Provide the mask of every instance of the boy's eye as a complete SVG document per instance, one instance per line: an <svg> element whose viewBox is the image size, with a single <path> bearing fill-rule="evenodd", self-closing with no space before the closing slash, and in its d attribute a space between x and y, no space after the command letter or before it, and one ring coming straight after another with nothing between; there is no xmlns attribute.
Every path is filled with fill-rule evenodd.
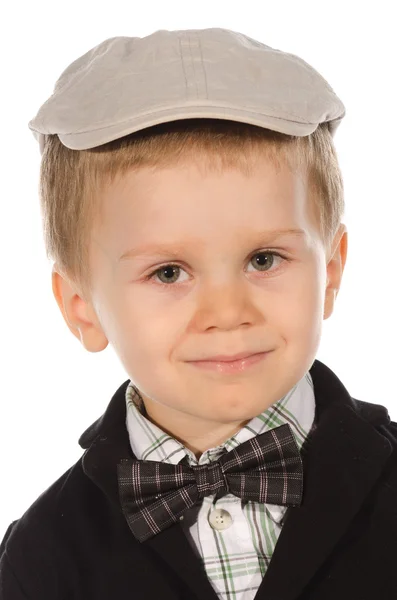
<svg viewBox="0 0 397 600"><path fill-rule="evenodd" d="M165 285L175 283L178 278L178 275L182 269L179 265L170 263L159 268L154 271L147 276L146 280L153 280L159 273L160 284ZM280 258L282 262L292 260L277 252L268 250L257 253L249 260L254 261L256 267L258 267L260 272L266 272L270 270L274 263L274 257ZM163 272L165 274L164 281L160 276ZM274 269L270 272L273 272L278 269ZM258 256L260 260L256 260Z"/></svg>

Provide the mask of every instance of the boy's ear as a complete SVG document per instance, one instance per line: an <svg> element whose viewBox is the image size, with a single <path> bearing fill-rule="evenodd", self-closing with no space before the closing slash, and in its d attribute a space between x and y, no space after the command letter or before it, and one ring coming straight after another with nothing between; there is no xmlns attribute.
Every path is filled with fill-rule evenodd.
<svg viewBox="0 0 397 600"><path fill-rule="evenodd" d="M348 232L345 224L341 224L334 238L330 254L331 258L328 260L327 267L327 284L324 303L324 320L330 317L333 311L335 303L341 284L344 268L346 263L348 244Z"/></svg>
<svg viewBox="0 0 397 600"><path fill-rule="evenodd" d="M75 337L79 339L86 350L90 352L99 352L105 349L109 344L92 304L84 300L75 286L61 275L56 269L55 264L52 271L52 290L60 310L68 327Z"/></svg>

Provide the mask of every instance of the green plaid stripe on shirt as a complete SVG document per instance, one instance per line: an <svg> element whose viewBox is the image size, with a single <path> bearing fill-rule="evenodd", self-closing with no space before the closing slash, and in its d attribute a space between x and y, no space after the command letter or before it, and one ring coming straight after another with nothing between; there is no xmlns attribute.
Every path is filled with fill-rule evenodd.
<svg viewBox="0 0 397 600"><path fill-rule="evenodd" d="M202 560L209 579L219 598L223 600L252 600L268 568L283 522L287 507L253 502L245 502L230 493L214 502L214 496L206 496L200 505L187 510L181 523L196 555ZM245 441L272 428L289 423L300 449L313 424L315 412L315 400L312 379L309 372L282 398L256 417L220 446L206 450L198 461L193 453L146 418L142 399L137 388L130 382L126 390L126 424L132 450L137 458L177 464L187 455L190 466L208 464ZM208 522L209 512L215 508L227 510L232 518L232 526L221 531L214 530Z"/></svg>

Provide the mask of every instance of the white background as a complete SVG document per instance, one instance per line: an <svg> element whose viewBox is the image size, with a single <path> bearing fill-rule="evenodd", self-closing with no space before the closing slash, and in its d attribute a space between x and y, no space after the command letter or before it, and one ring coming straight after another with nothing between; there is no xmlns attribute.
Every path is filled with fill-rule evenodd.
<svg viewBox="0 0 397 600"><path fill-rule="evenodd" d="M317 357L334 371L353 397L386 406L393 420L397 421L396 360L397 308L397 273L395 256L397 205L396 178L396 60L394 2L298 1L173 1L117 2L80 1L10 3L1 10L2 33L0 37L1 181L0 255L1 265L0 304L1 326L0 427L0 540L8 525L23 514L34 501L84 453L77 441L82 432L103 413L115 391L128 377L110 344L103 353L89 354L67 328L51 290L51 264L46 261L39 208L38 183L40 156L38 145L27 125L53 90L56 79L71 62L105 39L114 36L145 36L159 29L222 27L242 32L268 45L300 56L322 73L345 104L347 113L334 138L345 182L346 207L345 220L349 234L348 258L334 314L323 323L323 336Z"/></svg>

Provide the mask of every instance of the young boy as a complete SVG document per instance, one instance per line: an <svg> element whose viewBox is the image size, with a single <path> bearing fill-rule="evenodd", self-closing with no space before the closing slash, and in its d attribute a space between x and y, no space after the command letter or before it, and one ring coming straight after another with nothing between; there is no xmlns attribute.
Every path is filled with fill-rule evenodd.
<svg viewBox="0 0 397 600"><path fill-rule="evenodd" d="M73 62L59 77L52 95L29 124L42 151L41 198L48 254L54 259L53 292L67 325L88 351L99 352L112 343L130 378L117 389L104 414L78 439L84 455L9 526L1 545L0 594L2 600L179 600L183 599L266 600L376 600L397 598L397 428L382 405L353 399L336 375L316 358L323 320L331 317L347 255L347 230L341 222L344 206L342 180L332 138L345 113L343 104L320 74L299 57L276 50L237 32L216 28L181 31L161 30L143 38L117 37L106 40Z"/></svg>

